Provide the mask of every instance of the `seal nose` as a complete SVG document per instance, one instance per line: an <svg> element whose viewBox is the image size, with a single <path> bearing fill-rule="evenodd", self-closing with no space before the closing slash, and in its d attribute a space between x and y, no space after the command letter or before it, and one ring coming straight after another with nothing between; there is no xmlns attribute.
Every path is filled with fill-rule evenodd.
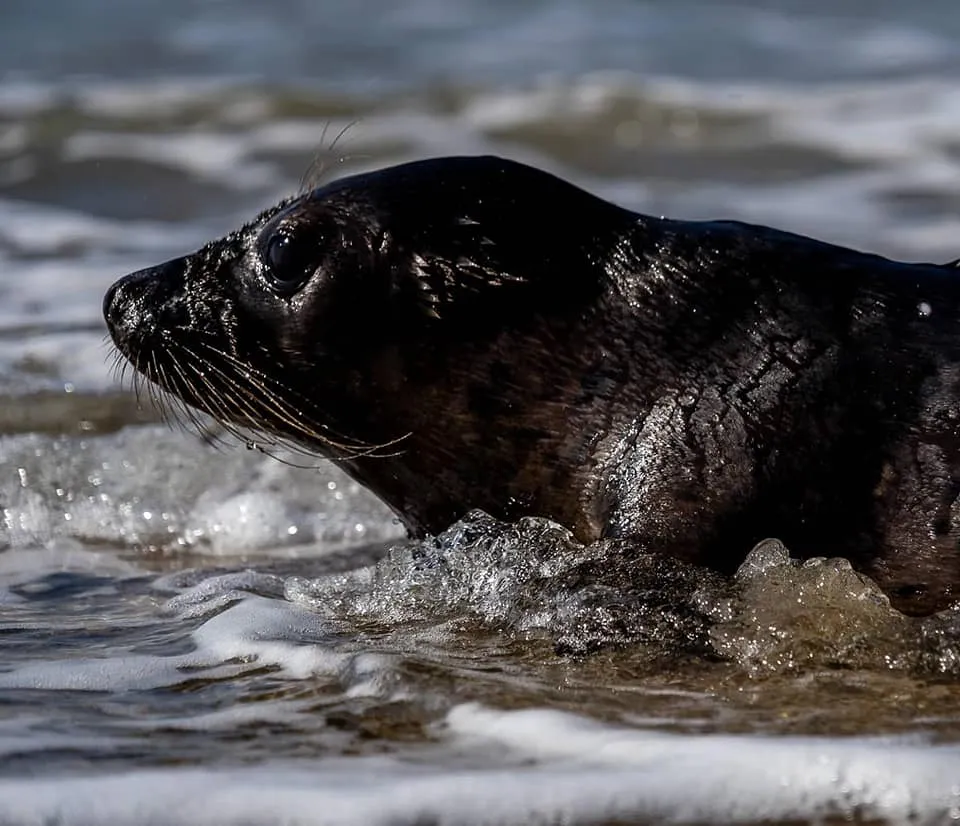
<svg viewBox="0 0 960 826"><path fill-rule="evenodd" d="M109 288L104 296L102 308L104 318L111 333L115 337L114 331L118 329L122 323L122 313L119 306L123 299L121 297L124 278L113 283Z"/></svg>
<svg viewBox="0 0 960 826"><path fill-rule="evenodd" d="M157 313L172 299L181 286L187 258L178 258L157 266L137 271L118 280L107 290L103 302L103 315L112 338L121 350L127 351L132 337L146 333L156 321Z"/></svg>

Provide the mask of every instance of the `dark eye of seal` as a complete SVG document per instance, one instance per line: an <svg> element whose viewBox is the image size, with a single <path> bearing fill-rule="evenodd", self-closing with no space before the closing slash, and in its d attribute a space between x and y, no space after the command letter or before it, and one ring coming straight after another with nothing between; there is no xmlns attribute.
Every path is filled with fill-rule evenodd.
<svg viewBox="0 0 960 826"><path fill-rule="evenodd" d="M261 240L260 255L265 267L265 273L272 288L279 294L286 296L292 295L308 281L318 267L322 248L322 243L315 233L307 234L299 234L288 231L276 230Z"/></svg>

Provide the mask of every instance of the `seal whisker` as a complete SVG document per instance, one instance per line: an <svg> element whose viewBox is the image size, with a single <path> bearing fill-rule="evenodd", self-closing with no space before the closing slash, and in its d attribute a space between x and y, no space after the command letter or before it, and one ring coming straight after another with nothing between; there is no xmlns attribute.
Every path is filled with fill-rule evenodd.
<svg viewBox="0 0 960 826"><path fill-rule="evenodd" d="M199 371L193 358L183 360L178 356L178 352L190 355L189 350L182 346L168 347L171 364L186 387L190 396L194 398L203 399L211 416L223 427L226 407L213 386L203 372ZM173 398L194 427L204 440L219 447L223 441L197 416L195 409L188 405L174 394Z"/></svg>
<svg viewBox="0 0 960 826"><path fill-rule="evenodd" d="M206 368L221 380L221 385L215 385L206 372L200 377L205 391L195 390L197 397L205 400L216 419L228 432L248 442L251 436L258 438L267 434L258 418L258 399L228 373L224 371L214 362L206 362Z"/></svg>
<svg viewBox="0 0 960 826"><path fill-rule="evenodd" d="M326 172L326 157L332 153L339 142L353 127L359 123L359 117L343 126L328 146L324 146L331 122L327 120L324 124L319 141L319 148L308 167L300 178L298 192L303 195L316 188L321 183ZM336 160L340 163L354 156L341 156Z"/></svg>
<svg viewBox="0 0 960 826"><path fill-rule="evenodd" d="M148 401L158 412L162 421L166 424L170 424L168 416L168 405L166 397L160 390L160 386L149 380L141 384L141 389L145 387ZM157 360L153 351L148 351L146 355L146 369L148 375L152 374L157 376L161 381L165 381L165 373ZM139 394L137 403L142 403Z"/></svg>
<svg viewBox="0 0 960 826"><path fill-rule="evenodd" d="M244 368L243 379L259 390L263 397L250 393L245 385L240 383L232 372L223 371L215 361L209 361L211 367L219 372L221 377L246 398L250 404L245 405L245 411L238 410L244 421L244 427L248 427L261 434L266 434L263 424L272 420L279 427L286 425L300 437L319 442L337 451L339 458L354 458L364 455L370 455L379 446L356 445L336 440L316 428L329 429L305 416L301 409L291 406L282 393L278 395L269 382L260 379L269 377L251 372L248 368ZM277 443L302 452L303 446L294 439L272 434L271 439L280 439ZM231 355L217 350L218 355L228 360L233 360ZM284 385L274 382L282 392Z"/></svg>
<svg viewBox="0 0 960 826"><path fill-rule="evenodd" d="M299 464L266 449L265 444L303 455L316 456L311 453L304 454L304 447L286 438L279 438L265 430L258 420L258 415L262 412L256 407L262 402L229 373L224 371L214 362L204 362L205 366L216 373L227 385L220 388L211 382L205 373L198 372L192 363L188 361L195 376L204 385L205 391L193 380L186 376L185 380L189 381L196 397L205 399L211 405L211 412L224 431L261 453L286 465L300 469L317 469L317 464ZM231 411L237 412L244 420L242 424L235 422ZM190 353L189 348L181 348Z"/></svg>
<svg viewBox="0 0 960 826"><path fill-rule="evenodd" d="M143 357L139 356L133 365L134 369L133 376L133 386L136 402L138 407L142 407L143 384L144 380L143 366Z"/></svg>
<svg viewBox="0 0 960 826"><path fill-rule="evenodd" d="M310 407L314 405L287 386L267 374L253 368L249 364L199 338L196 343L212 354L234 366L239 374L263 393L266 399L250 396L258 409L252 411L251 423L258 421L258 412L262 412L268 419L274 414L281 424L285 424L307 439L319 441L341 452L341 458L384 457L396 454L382 454L377 452L399 443L407 438L409 433L380 444L357 442L352 443L333 438L323 431L331 431L328 426L317 421L302 408L292 406L288 398L299 398ZM216 360L206 361L219 370ZM226 372L220 371L225 380L230 379Z"/></svg>
<svg viewBox="0 0 960 826"><path fill-rule="evenodd" d="M109 372L115 382L122 385L126 383L127 370L130 368L130 362L124 358L122 353L115 347L111 345L111 350L107 355L112 361L109 368Z"/></svg>
<svg viewBox="0 0 960 826"><path fill-rule="evenodd" d="M211 429L208 423L201 419L197 410L186 403L177 393L178 384L189 393L195 392L195 385L177 354L178 348L174 342L167 342L167 346L164 350L166 361L161 361L154 356L158 381L151 384L151 392L155 394L164 413L164 419L169 426L174 426L185 432L192 430L206 442L218 448L222 447L222 442Z"/></svg>
<svg viewBox="0 0 960 826"><path fill-rule="evenodd" d="M178 348L190 358L185 362L192 376L184 376L189 381L193 396L203 401L209 411L225 430L244 441L249 441L252 435L264 441L270 441L275 438L264 429L263 419L270 411L269 405L253 393L228 370L224 370L216 360L204 359L188 346L181 344ZM218 378L222 384L215 384L211 379L210 372ZM204 366L203 372L197 368L198 363Z"/></svg>
<svg viewBox="0 0 960 826"><path fill-rule="evenodd" d="M138 371L143 370L142 375L149 377L139 382L139 390L138 403L143 405L142 396L145 390L147 403L158 411L163 423L172 426L170 418L170 408L173 403L171 399L172 393L168 395L163 389L162 385L157 384L149 379L150 375L157 375L161 380L165 380L165 372L161 369L162 363L158 361L155 351L147 351L143 366L137 365Z"/></svg>
<svg viewBox="0 0 960 826"><path fill-rule="evenodd" d="M159 411L162 421L168 426L186 430L185 426L180 417L175 414L175 409L179 409L182 403L173 389L167 391L164 387L175 388L177 383L174 377L178 371L177 363L172 360L173 377L165 364L157 358L156 351L151 351L149 358L150 370L158 377L158 382L147 382L148 395L153 406ZM188 420L192 422L194 414L192 410L188 415Z"/></svg>

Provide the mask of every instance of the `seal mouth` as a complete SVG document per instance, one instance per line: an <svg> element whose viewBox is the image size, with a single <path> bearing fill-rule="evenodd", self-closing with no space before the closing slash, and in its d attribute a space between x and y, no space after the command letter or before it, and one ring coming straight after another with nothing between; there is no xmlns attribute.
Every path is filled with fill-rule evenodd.
<svg viewBox="0 0 960 826"><path fill-rule="evenodd" d="M198 392L198 384L190 378L190 361L180 354L189 350L180 336L170 334L173 329L188 330L189 315L178 298L187 268L187 258L179 258L157 266L140 270L123 277L110 286L104 297L103 312L110 336L116 348L115 368L122 383L126 380L128 368L134 368L130 378L139 401L145 392L151 404L166 422L187 420L203 435L209 430L198 417L195 407L217 418L208 403L210 392Z"/></svg>

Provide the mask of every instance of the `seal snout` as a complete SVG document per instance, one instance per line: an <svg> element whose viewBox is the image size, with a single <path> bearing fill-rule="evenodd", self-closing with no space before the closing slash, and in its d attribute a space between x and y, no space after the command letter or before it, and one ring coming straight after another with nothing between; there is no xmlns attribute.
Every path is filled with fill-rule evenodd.
<svg viewBox="0 0 960 826"><path fill-rule="evenodd" d="M128 356L157 325L161 312L166 317L181 285L186 259L180 258L157 266L137 271L118 280L107 290L103 303L103 314L111 336L116 344Z"/></svg>

